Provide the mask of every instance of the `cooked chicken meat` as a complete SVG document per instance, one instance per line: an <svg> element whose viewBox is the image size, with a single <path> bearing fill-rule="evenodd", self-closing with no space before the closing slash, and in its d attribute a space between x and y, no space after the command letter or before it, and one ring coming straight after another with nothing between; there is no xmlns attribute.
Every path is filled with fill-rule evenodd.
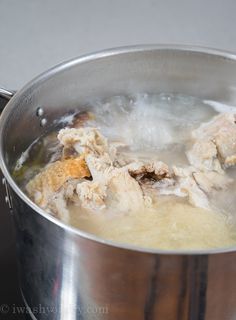
<svg viewBox="0 0 236 320"><path fill-rule="evenodd" d="M124 167L118 168L113 166L113 164L108 162L109 156L107 153L106 157L97 158L91 155L87 156L87 163L93 178L93 181L88 181L77 185L77 192L81 200L82 206L92 209L99 208L110 208L117 211L128 211L137 209L145 206L145 197L139 183L129 175L128 167Z"/></svg>
<svg viewBox="0 0 236 320"><path fill-rule="evenodd" d="M227 113L216 116L210 122L202 124L199 128L193 131L193 136L195 143L192 148L187 154L190 164L201 170L211 170L219 172L223 172L222 171L221 167L226 168L232 166L236 164L236 115L231 113Z"/></svg>
<svg viewBox="0 0 236 320"><path fill-rule="evenodd" d="M88 127L86 128L66 128L59 131L58 138L62 145L67 148L72 146L76 150L78 154L84 153L88 154L91 153L100 156L107 152L108 152L108 144L107 139L103 136L101 134L97 129Z"/></svg>
<svg viewBox="0 0 236 320"><path fill-rule="evenodd" d="M70 179L90 177L90 173L86 164L84 157L78 157L76 158L68 159L61 161L57 161L50 164L32 179L26 186L26 190L35 203L40 206L44 208L48 205L49 198L61 189L60 188Z"/></svg>
<svg viewBox="0 0 236 320"><path fill-rule="evenodd" d="M105 208L106 207L105 200L107 195L106 192L107 187L104 185L97 182L89 181L85 181L87 182L78 183L76 188L76 192L78 196L82 206L85 208L95 210L100 210Z"/></svg>
<svg viewBox="0 0 236 320"><path fill-rule="evenodd" d="M126 212L139 210L145 208L145 199L141 188L139 184L136 180L131 177L127 170L118 169L114 169L111 174L108 178L107 185L107 196L106 200L107 206L113 208L117 211Z"/></svg>
<svg viewBox="0 0 236 320"><path fill-rule="evenodd" d="M158 201L158 197L165 195L172 195L186 198L192 206L210 209L208 196L211 191L222 189L233 181L224 173L224 167L234 164L236 133L235 116L227 114L215 117L212 121L201 126L193 132L194 145L187 153L190 166L186 167L170 167L161 161L132 161L128 164L117 161L117 152L115 144L109 144L106 138L95 128L86 127L82 128L66 128L59 131L58 139L63 147L62 160L49 165L27 184L26 188L28 193L37 204L48 209L55 214L67 216L67 201L76 203L87 209L99 211L107 208L117 211L129 212L152 206L153 199ZM90 181L82 178L91 177Z"/></svg>
<svg viewBox="0 0 236 320"><path fill-rule="evenodd" d="M206 171L214 171L222 173L223 171L218 157L218 153L216 145L213 141L209 140L210 141L201 140L197 140L194 144L192 148L187 152L187 156L189 161L192 166L199 170Z"/></svg>
<svg viewBox="0 0 236 320"><path fill-rule="evenodd" d="M170 178L170 174L169 169L167 165L161 161L155 161L157 162L146 163L146 164L138 162L134 162L128 165L128 170L131 177L135 178L138 182L143 183L147 183L152 182L152 183L168 178Z"/></svg>
<svg viewBox="0 0 236 320"><path fill-rule="evenodd" d="M197 171L193 173L193 177L201 190L208 194L214 190L218 191L223 190L230 185L233 181L234 180L229 177L224 173L220 173L212 171L205 172Z"/></svg>
<svg viewBox="0 0 236 320"><path fill-rule="evenodd" d="M164 188L160 188L159 190L159 194L162 195L174 195L180 197L185 197L188 199L189 203L196 207L204 208L205 209L209 209L209 204L208 199L205 193L200 189L195 180L193 176L193 169L192 167L184 168L173 167L173 183L168 186Z"/></svg>

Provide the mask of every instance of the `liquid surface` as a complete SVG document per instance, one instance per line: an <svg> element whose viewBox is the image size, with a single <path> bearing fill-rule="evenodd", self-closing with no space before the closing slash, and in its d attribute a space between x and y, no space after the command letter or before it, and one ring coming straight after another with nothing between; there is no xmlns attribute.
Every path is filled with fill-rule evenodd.
<svg viewBox="0 0 236 320"><path fill-rule="evenodd" d="M91 212L79 205L69 205L69 223L77 228L96 235L102 238L147 248L168 249L202 249L227 247L236 245L235 209L236 205L235 194L236 183L235 182L220 192L210 194L211 210L195 207L187 202L186 199L173 196L161 196L156 198L152 208L133 212L120 212L105 210ZM97 101L86 107L94 116L86 121L86 125L96 127L112 142L116 142L123 145L120 152L126 159L160 160L170 165L185 166L189 164L185 153L191 144L191 132L202 124L227 108L234 112L234 107L229 107L210 101L201 101L195 98L179 95L151 95L142 94L132 97L113 97L105 101ZM60 149L55 132L40 139L24 153L17 163L14 174L16 179L23 189L27 182L49 162L56 160ZM236 170L232 168L228 170L231 176L235 178ZM66 115L69 123L73 122L73 115ZM58 123L68 125L61 118Z"/></svg>
<svg viewBox="0 0 236 320"><path fill-rule="evenodd" d="M125 243L148 248L170 250L191 249L189 250L199 249L216 248L232 246L236 244L236 234L233 226L226 215L216 212L206 210L199 208L195 208L184 201L170 197L167 199L163 199L154 209L136 212L131 214L107 214L107 212L91 215L86 212L82 212L76 207L71 207L71 211L70 224L89 233L95 234L96 236L117 242Z"/></svg>

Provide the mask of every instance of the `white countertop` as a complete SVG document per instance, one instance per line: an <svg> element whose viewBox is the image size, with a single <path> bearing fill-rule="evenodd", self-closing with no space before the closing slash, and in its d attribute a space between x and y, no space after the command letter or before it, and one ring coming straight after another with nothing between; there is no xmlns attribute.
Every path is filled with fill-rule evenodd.
<svg viewBox="0 0 236 320"><path fill-rule="evenodd" d="M174 43L198 45L224 49L236 52L236 0L230 0L125 0L0 0L0 86L17 89L36 75L56 64L82 54L106 48L134 44L157 43Z"/></svg>

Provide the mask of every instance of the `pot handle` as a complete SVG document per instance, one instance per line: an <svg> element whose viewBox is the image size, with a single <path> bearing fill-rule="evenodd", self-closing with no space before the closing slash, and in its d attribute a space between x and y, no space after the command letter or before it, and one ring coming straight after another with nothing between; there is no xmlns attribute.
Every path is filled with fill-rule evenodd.
<svg viewBox="0 0 236 320"><path fill-rule="evenodd" d="M12 97L14 96L15 92L16 91L11 91L0 87L0 115L4 108ZM7 204L8 205L11 212L12 212L12 205L11 198L7 183L5 178L3 178L2 177L2 175L0 175L0 180L2 178L2 184L3 184L5 191L5 200Z"/></svg>
<svg viewBox="0 0 236 320"><path fill-rule="evenodd" d="M15 93L16 92L12 90L8 90L0 87L0 113L1 113L8 102L14 95Z"/></svg>

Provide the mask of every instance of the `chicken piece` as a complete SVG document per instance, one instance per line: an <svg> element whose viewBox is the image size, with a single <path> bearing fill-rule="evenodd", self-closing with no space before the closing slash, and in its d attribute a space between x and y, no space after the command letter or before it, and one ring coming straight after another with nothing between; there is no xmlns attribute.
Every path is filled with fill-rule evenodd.
<svg viewBox="0 0 236 320"><path fill-rule="evenodd" d="M47 207L48 199L61 188L66 181L73 178L78 179L86 177L90 177L90 173L85 161L83 157L79 157L72 159L68 159L61 161L57 161L48 165L43 171L35 176L26 186L26 190L28 194L33 200L36 204L42 207Z"/></svg>
<svg viewBox="0 0 236 320"><path fill-rule="evenodd" d="M163 188L158 188L158 191L160 195L174 195L180 197L188 197L188 199L189 203L197 207L200 207L205 209L209 209L209 205L207 196L206 195L198 186L193 176L193 169L192 167L184 168L173 167L173 177L172 179L173 183Z"/></svg>
<svg viewBox="0 0 236 320"><path fill-rule="evenodd" d="M96 209L105 207L114 208L127 211L143 207L145 201L142 190L137 181L130 176L127 168L117 168L113 165L113 161L116 150L116 145L109 146L107 140L100 133L97 129L91 128L81 128L77 129L62 129L57 137L64 146L72 146L78 153L83 152L85 153L85 159L92 176L93 181L80 184L78 184L76 190L82 206L87 208Z"/></svg>
<svg viewBox="0 0 236 320"><path fill-rule="evenodd" d="M120 211L125 211L136 210L142 208L147 204L150 203L150 199L145 197L139 183L133 178L131 176L128 171L128 166L119 168L114 167L107 153L98 158L91 154L86 157L87 164L91 173L93 180L77 185L77 193L81 201L81 205L87 208L96 209L105 207Z"/></svg>
<svg viewBox="0 0 236 320"><path fill-rule="evenodd" d="M109 152L108 144L107 139L103 136L101 134L96 128L84 127L86 128L67 128L61 129L58 135L58 138L61 144L65 147L71 147L75 149L78 154L83 154L81 153L89 154L93 154L99 156Z"/></svg>
<svg viewBox="0 0 236 320"><path fill-rule="evenodd" d="M128 170L130 175L136 180L141 183L154 183L161 180L172 177L170 175L170 174L168 166L164 163L160 161L155 161L157 162L147 163L149 164L137 163L135 162L128 165Z"/></svg>
<svg viewBox="0 0 236 320"><path fill-rule="evenodd" d="M105 208L106 207L105 200L107 194L106 193L106 186L97 182L89 181L85 181L87 182L78 183L77 185L76 192L83 207L86 208L94 210L101 210Z"/></svg>
<svg viewBox="0 0 236 320"><path fill-rule="evenodd" d="M233 113L224 113L216 116L211 120L208 122L204 123L197 128L197 129L193 131L192 136L196 139L208 139L212 137L215 137L220 131L223 128L227 130L228 126L235 125L235 119L236 121L235 114Z"/></svg>
<svg viewBox="0 0 236 320"><path fill-rule="evenodd" d="M98 162L102 160L90 157L89 166L94 180L78 184L76 190L81 202L81 205L86 208L95 209L109 208L117 211L127 211L142 209L150 200L145 198L138 182L130 176L127 169L122 168L108 167L103 167L101 163Z"/></svg>
<svg viewBox="0 0 236 320"><path fill-rule="evenodd" d="M224 190L229 184L233 182L233 179L229 178L226 174L222 174L212 171L206 172L196 171L198 172L193 172L193 176L200 189L209 194L211 192L214 190L218 191L220 190Z"/></svg>
<svg viewBox="0 0 236 320"><path fill-rule="evenodd" d="M67 204L67 202L64 196L64 190L60 190L62 191L58 192L51 197L45 209L54 216L58 218L64 222L67 223L69 222L69 216L70 216Z"/></svg>
<svg viewBox="0 0 236 320"><path fill-rule="evenodd" d="M69 222L70 215L68 205L71 203L78 205L80 205L78 197L76 193L76 189L77 185L83 183L83 179L70 179L65 182L61 188L57 192L52 194L48 199L48 201L47 205L45 209L49 212L54 216L55 216L61 220L66 223L70 223Z"/></svg>
<svg viewBox="0 0 236 320"><path fill-rule="evenodd" d="M127 170L116 169L110 174L112 175L108 178L107 185L107 195L106 202L107 206L116 210L124 212L137 211L144 208L148 201L144 197L142 190L139 184L135 179L131 177Z"/></svg>
<svg viewBox="0 0 236 320"><path fill-rule="evenodd" d="M193 132L193 136L196 142L191 150L187 154L189 160L191 164L197 168L205 170L213 170L222 173L222 168L221 170L220 165L227 168L236 164L236 118L235 114L230 113L228 114L222 114L215 117L209 122L202 125L197 129Z"/></svg>
<svg viewBox="0 0 236 320"><path fill-rule="evenodd" d="M236 164L236 124L231 125L226 128L222 128L218 134L216 135L214 140L217 148L220 160L224 165L226 168L232 166Z"/></svg>
<svg viewBox="0 0 236 320"><path fill-rule="evenodd" d="M222 174L217 172L211 171L206 171L202 172L192 167L184 168L180 168L174 167L173 169L178 183L178 187L176 191L176 195L186 194L189 198L189 202L195 206L204 208L209 210L209 203L207 195L208 194L215 190L216 191L222 190L231 183L234 181L228 177L225 173Z"/></svg>
<svg viewBox="0 0 236 320"><path fill-rule="evenodd" d="M213 170L217 172L222 173L223 171L220 162L218 158L218 154L216 146L212 141L197 141L193 146L191 150L186 153L189 161L191 165L200 170L206 170L210 171Z"/></svg>
<svg viewBox="0 0 236 320"><path fill-rule="evenodd" d="M120 211L125 212L139 210L143 208L150 200L144 197L143 193L139 185L127 172L118 170L115 174L114 171L112 175L109 179L105 184L100 183L91 181L83 182L78 184L76 191L83 207L94 210L101 210L105 208L111 209L115 211Z"/></svg>
<svg viewBox="0 0 236 320"><path fill-rule="evenodd" d="M193 172L191 167L187 168L183 168L173 167L174 174L177 179L178 185L178 190L177 195L182 193L183 195L188 196L189 202L191 204L197 207L206 208L204 209L209 209L209 204L208 199L206 195L198 186L193 176Z"/></svg>
<svg viewBox="0 0 236 320"><path fill-rule="evenodd" d="M89 169L91 173L93 180L99 182L104 183L104 182L110 174L113 169L114 171L114 167L112 162L108 154L104 154L103 156L97 157L93 155L90 154L86 156L86 162Z"/></svg>

